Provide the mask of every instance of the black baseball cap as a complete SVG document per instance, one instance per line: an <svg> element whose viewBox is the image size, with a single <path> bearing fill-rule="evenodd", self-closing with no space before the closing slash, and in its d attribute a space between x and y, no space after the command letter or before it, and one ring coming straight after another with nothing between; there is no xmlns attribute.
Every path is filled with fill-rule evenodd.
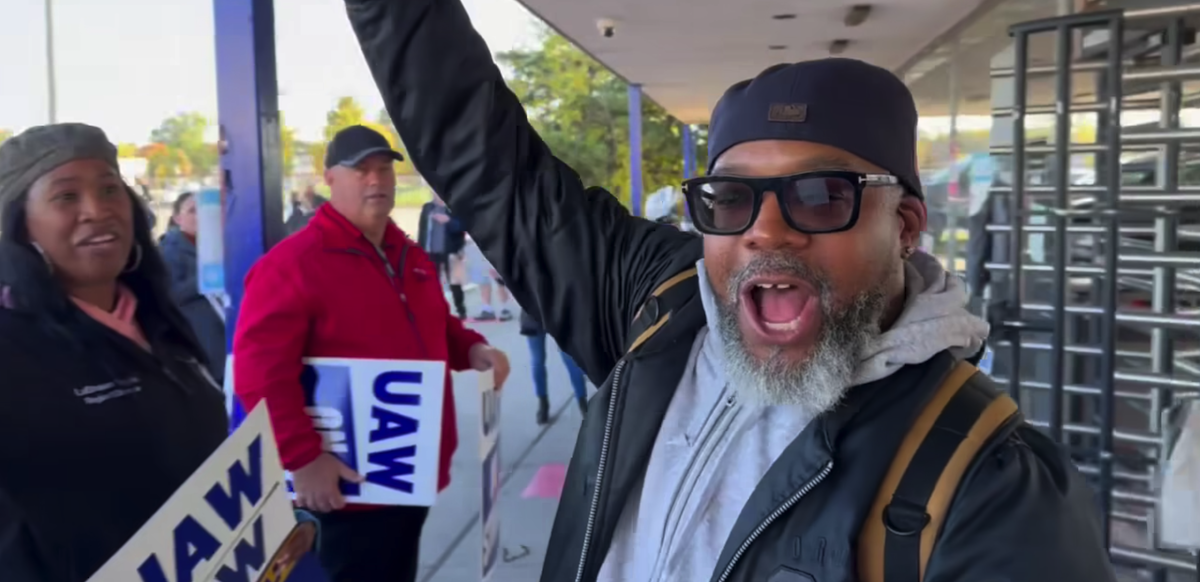
<svg viewBox="0 0 1200 582"><path fill-rule="evenodd" d="M326 170L335 166L355 167L369 156L376 154L387 154L396 161L404 161L403 156L392 148L387 139L380 133L368 127L360 125L354 125L339 131L329 143L326 152L324 163Z"/></svg>
<svg viewBox="0 0 1200 582"><path fill-rule="evenodd" d="M740 82L729 88L712 112L708 135L709 173L720 155L739 143L761 140L794 140L818 143L839 148L882 168L895 176L910 193L923 198L916 153L918 114L912 94L902 81L890 71L858 60L842 58L828 58L770 67L752 79Z"/></svg>

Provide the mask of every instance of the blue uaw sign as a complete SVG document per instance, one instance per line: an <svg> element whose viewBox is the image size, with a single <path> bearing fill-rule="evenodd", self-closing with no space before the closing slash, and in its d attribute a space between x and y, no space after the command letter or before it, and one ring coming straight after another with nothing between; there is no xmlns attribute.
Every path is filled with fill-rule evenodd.
<svg viewBox="0 0 1200 582"><path fill-rule="evenodd" d="M480 373L481 409L482 504L481 523L483 535L481 580L485 582L489 581L498 561L499 547L499 520L495 509L499 496L501 483L499 446L500 394L495 388L493 372Z"/></svg>
<svg viewBox="0 0 1200 582"><path fill-rule="evenodd" d="M307 410L324 442L324 448L366 478L362 485L342 481L341 488L348 502L381 505L432 506L437 496L445 370L444 362L321 358L306 359L301 381L305 394Z"/></svg>
<svg viewBox="0 0 1200 582"><path fill-rule="evenodd" d="M266 404L262 403L250 414L236 432L231 435L170 498L136 535L92 577L88 582L282 582L290 573L273 571L273 558L296 526L292 506L283 484L284 474L269 421Z"/></svg>

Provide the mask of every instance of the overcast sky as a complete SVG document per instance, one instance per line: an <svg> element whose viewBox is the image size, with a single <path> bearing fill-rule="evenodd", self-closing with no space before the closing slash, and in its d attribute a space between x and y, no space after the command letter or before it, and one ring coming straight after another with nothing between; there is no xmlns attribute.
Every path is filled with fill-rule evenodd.
<svg viewBox="0 0 1200 582"><path fill-rule="evenodd" d="M0 0L0 128L17 130L48 122L44 2L53 1L58 121L81 121L104 127L113 141L144 143L161 120L179 112L198 111L215 120L217 113L212 0ZM342 0L279 0L275 1L280 109L303 140L319 139L326 113L340 96L355 96L372 114L383 107L350 28ZM497 52L528 45L535 33L535 20L515 0L463 0L474 21L491 48Z"/></svg>

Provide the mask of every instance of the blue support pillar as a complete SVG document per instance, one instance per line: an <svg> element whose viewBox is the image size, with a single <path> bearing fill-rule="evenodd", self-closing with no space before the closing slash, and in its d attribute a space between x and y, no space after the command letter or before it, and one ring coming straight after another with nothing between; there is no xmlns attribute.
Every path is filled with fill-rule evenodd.
<svg viewBox="0 0 1200 582"><path fill-rule="evenodd" d="M232 304L227 317L227 345L230 349L243 291L242 283L246 273L266 249L282 238L282 167L275 54L273 0L214 0L214 18L219 122L224 146L220 163L225 182L225 278Z"/></svg>
<svg viewBox="0 0 1200 582"><path fill-rule="evenodd" d="M221 138L220 170L223 176L224 218L225 282L231 303L226 320L227 349L232 352L232 339L243 294L243 281L246 273L262 254L284 236L282 217L282 169L275 48L273 0L214 0L214 19L219 122ZM328 582L313 553L309 553L299 562L288 579L295 582ZM236 403L232 421L235 426L245 414Z"/></svg>
<svg viewBox="0 0 1200 582"><path fill-rule="evenodd" d="M629 84L628 90L629 130L630 162L630 198L633 215L638 216L643 215L642 200L643 189L642 176L642 125L641 86L637 84Z"/></svg>
<svg viewBox="0 0 1200 582"><path fill-rule="evenodd" d="M694 133L690 124L683 124L682 138L683 158L683 171L685 180L694 177L696 173L696 157Z"/></svg>
<svg viewBox="0 0 1200 582"><path fill-rule="evenodd" d="M214 0L214 21L219 122L221 138L220 170L222 174L224 198L224 252L226 290L231 300L226 319L227 350L232 353L232 340L243 293L243 281L246 273L268 247L282 238L282 164L280 142L273 9L273 0ZM235 401L231 413L234 427L243 419L244 412Z"/></svg>

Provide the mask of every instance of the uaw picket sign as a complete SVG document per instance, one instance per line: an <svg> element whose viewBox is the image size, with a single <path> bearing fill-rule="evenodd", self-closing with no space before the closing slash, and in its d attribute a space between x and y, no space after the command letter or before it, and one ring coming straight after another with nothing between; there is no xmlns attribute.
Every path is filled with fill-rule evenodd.
<svg viewBox="0 0 1200 582"><path fill-rule="evenodd" d="M500 491L500 460L499 447L500 393L495 389L493 372L480 373L481 411L482 506L481 514L482 546L482 564L481 581L489 582L498 561L499 549L499 519L495 510Z"/></svg>
<svg viewBox="0 0 1200 582"><path fill-rule="evenodd" d="M362 485L342 481L341 488L347 502L380 505L429 506L436 502L445 372L444 362L324 358L305 359L301 381L305 394L307 410L324 441L324 448L366 478Z"/></svg>
<svg viewBox="0 0 1200 582"><path fill-rule="evenodd" d="M274 572L271 567L275 554L296 526L293 510L283 483L284 475L267 413L267 405L263 403L255 408L242 424L169 499L138 533L91 578L90 582L281 582L287 578L289 572Z"/></svg>

